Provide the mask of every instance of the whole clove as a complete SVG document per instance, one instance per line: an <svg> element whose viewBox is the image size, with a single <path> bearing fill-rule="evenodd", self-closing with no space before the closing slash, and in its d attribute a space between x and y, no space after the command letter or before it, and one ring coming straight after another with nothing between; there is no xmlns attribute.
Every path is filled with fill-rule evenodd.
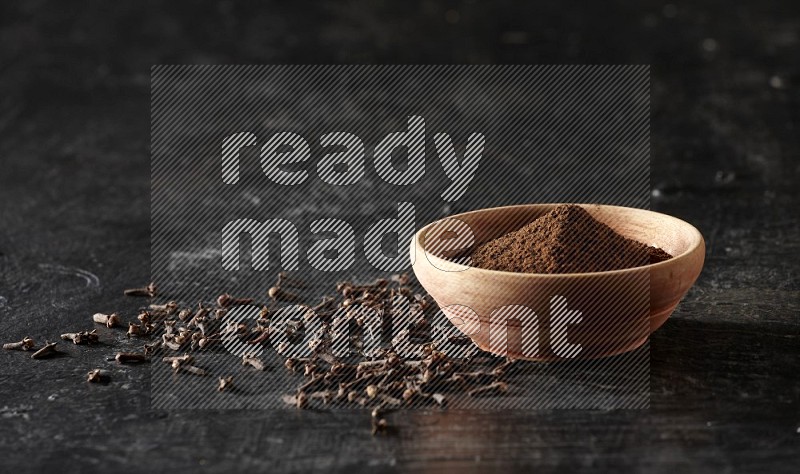
<svg viewBox="0 0 800 474"><path fill-rule="evenodd" d="M446 397L442 394L438 393L434 393L430 396L434 401L436 403L440 406L444 406L446 403Z"/></svg>
<svg viewBox="0 0 800 474"><path fill-rule="evenodd" d="M108 314L100 313L95 313L92 318L95 323L103 324L110 328L120 325L119 317L117 313Z"/></svg>
<svg viewBox="0 0 800 474"><path fill-rule="evenodd" d="M193 365L194 357L188 354L182 356L170 357L163 357L162 361L169 363L175 372L180 372L182 371L197 375L203 376L207 374L207 371Z"/></svg>
<svg viewBox="0 0 800 474"><path fill-rule="evenodd" d="M146 329L144 326L136 324L132 322L129 322L129 327L127 333L126 332L127 337L136 336L140 336L145 335Z"/></svg>
<svg viewBox="0 0 800 474"><path fill-rule="evenodd" d="M379 394L378 397L380 400L382 405L387 406L398 407L402 405L403 401L399 399L386 394Z"/></svg>
<svg viewBox="0 0 800 474"><path fill-rule="evenodd" d="M259 344L265 342L269 339L270 333L269 327L257 327L252 330L251 335L252 337L247 340L247 343L253 345Z"/></svg>
<svg viewBox="0 0 800 474"><path fill-rule="evenodd" d="M288 405L297 406L297 396L295 395L289 395L287 394L282 396L281 398L284 403Z"/></svg>
<svg viewBox="0 0 800 474"><path fill-rule="evenodd" d="M391 277L391 281L396 282L398 285L403 286L408 285L410 281L410 277L407 273L403 273L401 274L396 274Z"/></svg>
<svg viewBox="0 0 800 474"><path fill-rule="evenodd" d="M140 322L142 326L145 326L151 322L151 320L152 316L150 312L146 310L142 310L137 316L137 318Z"/></svg>
<svg viewBox="0 0 800 474"><path fill-rule="evenodd" d="M176 324L176 320L164 320L163 323L164 335L168 336L172 336L174 333L174 329Z"/></svg>
<svg viewBox="0 0 800 474"><path fill-rule="evenodd" d="M495 377L495 374L487 372L480 370L472 372L458 372L453 374L450 378L451 381L460 382L463 384L487 384L492 382Z"/></svg>
<svg viewBox="0 0 800 474"><path fill-rule="evenodd" d="M308 398L304 392L299 392L296 396L296 407L299 409L303 409L307 407Z"/></svg>
<svg viewBox="0 0 800 474"><path fill-rule="evenodd" d="M316 364L312 362L308 362L304 364L304 376L307 377L313 376L316 372L317 368Z"/></svg>
<svg viewBox="0 0 800 474"><path fill-rule="evenodd" d="M302 392L308 392L318 390L324 388L326 384L326 381L324 377L320 375L312 377L309 381L298 387L296 391L299 393Z"/></svg>
<svg viewBox="0 0 800 474"><path fill-rule="evenodd" d="M144 362L147 360L146 356L142 353L117 353L114 358L118 363L135 363Z"/></svg>
<svg viewBox="0 0 800 474"><path fill-rule="evenodd" d="M165 316L169 316L173 314L177 311L178 307L178 303L174 301L170 301L164 304L150 304L149 307L150 310L160 313Z"/></svg>
<svg viewBox="0 0 800 474"><path fill-rule="evenodd" d="M155 351L159 349L162 345L162 341L156 341L150 344L144 344L143 347L143 352L145 356L149 356L155 353Z"/></svg>
<svg viewBox="0 0 800 474"><path fill-rule="evenodd" d="M191 365L185 365L181 364L176 370L176 373L180 371L187 372L194 375L205 376L208 372L201 368Z"/></svg>
<svg viewBox="0 0 800 474"><path fill-rule="evenodd" d="M99 337L96 333L96 330L92 330L91 332L86 331L82 331L77 333L69 333L61 334L61 339L66 340L70 340L76 345L91 344L99 342Z"/></svg>
<svg viewBox="0 0 800 474"><path fill-rule="evenodd" d="M141 288L133 288L124 290L124 295L128 296L153 298L158 294L156 285L153 281L145 287Z"/></svg>
<svg viewBox="0 0 800 474"><path fill-rule="evenodd" d="M371 431L372 435L384 434L388 434L389 425L387 421L384 416L384 412L382 408L377 407L372 410L371 415Z"/></svg>
<svg viewBox="0 0 800 474"><path fill-rule="evenodd" d="M189 364L194 361L194 356L187 354L180 356L166 356L162 358L163 362L171 364L175 369L182 364Z"/></svg>
<svg viewBox="0 0 800 474"><path fill-rule="evenodd" d="M283 271L278 273L276 282L275 286L280 287L284 284L293 287L298 288L302 288L306 286L305 282L299 279L295 278L289 276L286 272Z"/></svg>
<svg viewBox="0 0 800 474"><path fill-rule="evenodd" d="M182 349L182 344L174 340L168 340L164 339L162 343L163 347L165 347L169 349L174 351L178 351Z"/></svg>
<svg viewBox="0 0 800 474"><path fill-rule="evenodd" d="M184 322L191 319L193 315L193 310L189 309L183 309L178 312L178 317L180 321L184 321Z"/></svg>
<svg viewBox="0 0 800 474"><path fill-rule="evenodd" d="M218 391L222 392L227 391L233 389L233 378L232 376L228 376L226 377L219 377L218 387Z"/></svg>
<svg viewBox="0 0 800 474"><path fill-rule="evenodd" d="M32 354L31 357L33 359L42 359L51 357L57 354L59 351L56 350L57 342L47 343L40 349Z"/></svg>
<svg viewBox="0 0 800 474"><path fill-rule="evenodd" d="M217 298L217 305L222 308L226 308L234 306L251 304L254 300L251 298L233 298L229 293L224 293Z"/></svg>
<svg viewBox="0 0 800 474"><path fill-rule="evenodd" d="M297 372L302 366L304 371L307 364L311 363L311 359L307 358L299 358L287 357L283 365L291 372Z"/></svg>
<svg viewBox="0 0 800 474"><path fill-rule="evenodd" d="M29 337L24 337L21 341L3 344L3 349L8 350L18 350L27 351L33 349L35 345L35 343L33 339Z"/></svg>
<svg viewBox="0 0 800 474"><path fill-rule="evenodd" d="M221 339L204 336L201 336L198 341L197 344L200 349L204 349L212 345L221 341Z"/></svg>
<svg viewBox="0 0 800 474"><path fill-rule="evenodd" d="M299 301L299 297L294 294L284 290L278 286L273 286L268 290L268 294L271 299L275 301L292 302Z"/></svg>
<svg viewBox="0 0 800 474"><path fill-rule="evenodd" d="M109 376L107 372L98 368L99 369L94 369L87 373L87 381L91 383L98 383L103 382L108 380Z"/></svg>

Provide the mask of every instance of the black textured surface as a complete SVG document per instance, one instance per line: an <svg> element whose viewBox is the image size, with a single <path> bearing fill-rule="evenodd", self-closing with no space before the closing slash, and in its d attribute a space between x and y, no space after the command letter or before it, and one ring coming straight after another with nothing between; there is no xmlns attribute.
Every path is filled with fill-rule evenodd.
<svg viewBox="0 0 800 474"><path fill-rule="evenodd" d="M149 67L158 63L652 63L652 208L692 221L705 235L708 249L705 272L674 315L651 339L651 408L646 411L489 413L410 412L390 418L399 428L396 437L371 438L364 414L267 411L151 411L146 369L114 366L110 384L86 386L84 372L103 362L109 346L86 349L62 345L67 355L50 361L32 361L24 354L2 351L0 362L0 464L4 472L89 471L268 470L272 471L485 470L502 467L514 470L628 471L795 472L800 458L800 331L798 291L798 163L800 19L796 2L763 1L746 6L709 1L669 5L656 1L597 3L582 9L577 2L542 5L506 2L403 2L380 7L365 2L317 7L219 2L196 6L187 2L89 3L33 2L0 5L0 285L0 334L4 343L29 335L40 341L85 323L96 310L133 311L140 302L122 300L122 288L149 278Z"/></svg>

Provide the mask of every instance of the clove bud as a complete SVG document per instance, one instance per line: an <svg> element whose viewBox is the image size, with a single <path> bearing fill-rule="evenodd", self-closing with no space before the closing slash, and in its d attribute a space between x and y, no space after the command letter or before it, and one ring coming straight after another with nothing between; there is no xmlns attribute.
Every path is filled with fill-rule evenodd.
<svg viewBox="0 0 800 474"><path fill-rule="evenodd" d="M217 304L222 308L227 308L232 306L245 305L251 304L254 300L251 298L233 298L230 294L226 293L221 295L217 298Z"/></svg>
<svg viewBox="0 0 800 474"><path fill-rule="evenodd" d="M292 293L286 291L278 286L274 286L269 289L268 293L269 297L275 301L294 302L299 300L298 296Z"/></svg>
<svg viewBox="0 0 800 474"><path fill-rule="evenodd" d="M306 286L305 282L299 279L288 276L287 272L283 271L278 273L277 277L277 281L275 286L281 287L284 283L285 285L297 288L302 288Z"/></svg>
<svg viewBox="0 0 800 474"><path fill-rule="evenodd" d="M147 360L145 355L141 353L117 353L114 359L119 363L144 362Z"/></svg>

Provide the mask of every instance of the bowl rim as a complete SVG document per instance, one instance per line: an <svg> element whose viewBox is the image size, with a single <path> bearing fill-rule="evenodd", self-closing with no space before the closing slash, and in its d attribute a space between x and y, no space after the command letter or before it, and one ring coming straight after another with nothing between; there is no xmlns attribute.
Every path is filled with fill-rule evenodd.
<svg viewBox="0 0 800 474"><path fill-rule="evenodd" d="M431 222L419 229L414 235L412 246L414 252L418 248L431 265L440 268L434 261L439 262L446 266L460 269L453 269L454 274L469 270L479 273L506 277L551 279L566 278L594 278L600 276L609 276L632 273L674 265L677 261L685 259L695 253L701 247L705 247L704 238L697 228L685 221L673 216L648 209L593 203L529 203L472 210L444 217ZM485 269L462 264L427 253L420 239L433 225L446 219L452 219L471 214L476 214L504 209L525 208L536 206L556 206L565 204L582 206L583 207L592 206L610 209L620 209L655 214L665 217L675 222L694 237L692 245L684 252L664 261L641 266L622 269L597 272L563 273L552 274L515 272ZM416 255L412 260L416 263Z"/></svg>

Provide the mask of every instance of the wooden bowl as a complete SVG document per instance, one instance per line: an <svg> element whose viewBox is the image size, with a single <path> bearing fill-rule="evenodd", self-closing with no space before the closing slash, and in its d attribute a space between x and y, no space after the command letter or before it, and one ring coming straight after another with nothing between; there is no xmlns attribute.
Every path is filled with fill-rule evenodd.
<svg viewBox="0 0 800 474"><path fill-rule="evenodd" d="M526 274L474 268L453 256L468 254L475 246L520 228L553 208L558 204L532 204L486 209L460 214L429 224L417 232L411 245L413 270L421 284L435 300L447 318L482 349L498 354L522 359L546 361L573 358L585 359L609 356L633 350L643 344L652 332L663 324L699 276L704 262L705 244L698 230L680 219L647 210L603 205L582 205L592 216L626 237L660 248L673 255L673 259L641 267L605 272L561 274ZM445 250L448 241L455 249Z"/></svg>

